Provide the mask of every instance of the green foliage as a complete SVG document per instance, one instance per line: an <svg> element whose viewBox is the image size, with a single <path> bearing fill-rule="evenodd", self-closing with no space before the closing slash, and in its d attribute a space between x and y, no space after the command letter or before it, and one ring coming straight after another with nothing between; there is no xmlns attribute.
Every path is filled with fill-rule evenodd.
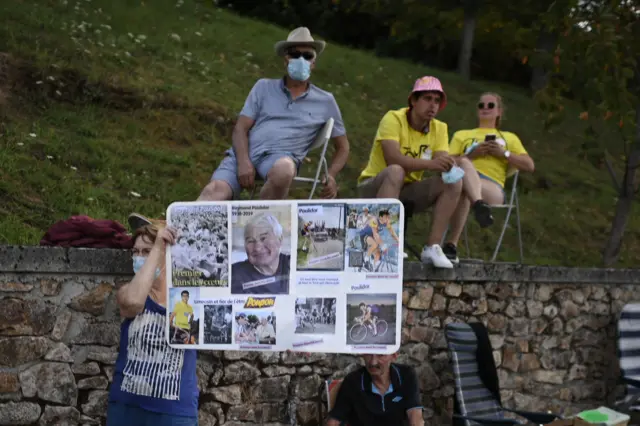
<svg viewBox="0 0 640 426"><path fill-rule="evenodd" d="M260 77L278 78L284 71L282 61L273 54L273 42L284 38L292 27L280 28L190 0L177 7L176 0L156 0L144 3L121 0L0 2L0 52L7 52L14 58L6 63L0 53L0 89L9 98L0 111L0 244L37 244L49 225L77 213L124 222L131 211L161 218L170 202L195 200L230 144L230 131L252 85ZM355 183L367 159L377 124L387 110L405 105L407 93L417 76L436 75L442 80L450 102L439 118L448 123L450 133L475 125L477 97L484 91L499 91L508 106L504 130L516 132L536 162L536 173L521 175L520 200L526 263L593 267L605 240L616 195L604 168L591 166L575 155L585 141L576 106L566 102L564 121L547 133L541 126L541 119L527 92L482 81L463 82L458 75L404 61L377 57L369 53L341 46L331 39L314 72L313 82L334 94L343 114L351 147L350 161L339 176L340 198L356 197ZM471 218L468 228L474 257L488 257L495 246L505 212L495 212L496 226L481 231ZM640 250L640 216L632 219L620 266L636 266ZM423 245L429 230L430 214L421 214L412 220L406 236L413 245ZM514 261L519 257L513 221L506 234L499 260ZM309 177L318 159L314 152L311 164L305 164L300 172ZM295 187L292 197L307 198L309 187ZM7 64L11 74L10 81L2 80ZM485 7L483 13L497 13Z"/></svg>
<svg viewBox="0 0 640 426"><path fill-rule="evenodd" d="M640 92L638 61L640 57L640 37L639 10L621 0L601 0L573 10L557 25L549 24L552 29L562 34L555 52L542 58L553 73L549 86L537 95L541 106L548 111L550 121L555 122L563 108L567 97L573 98L581 105L582 111L580 118L585 121L585 128L591 142L586 148L612 149L612 141L622 141L623 150L613 150L619 153L626 153L635 133L635 110L639 100Z"/></svg>

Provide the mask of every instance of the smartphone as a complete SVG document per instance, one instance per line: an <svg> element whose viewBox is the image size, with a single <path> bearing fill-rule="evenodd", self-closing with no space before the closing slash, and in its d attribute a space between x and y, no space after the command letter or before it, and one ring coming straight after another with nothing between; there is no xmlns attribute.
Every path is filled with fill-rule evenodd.
<svg viewBox="0 0 640 426"><path fill-rule="evenodd" d="M487 134L484 141L487 142L492 141L496 141L496 135L494 134Z"/></svg>

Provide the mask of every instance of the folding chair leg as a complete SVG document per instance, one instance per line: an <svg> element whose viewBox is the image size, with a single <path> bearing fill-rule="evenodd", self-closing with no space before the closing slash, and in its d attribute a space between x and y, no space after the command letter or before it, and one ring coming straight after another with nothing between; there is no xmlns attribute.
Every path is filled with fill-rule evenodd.
<svg viewBox="0 0 640 426"><path fill-rule="evenodd" d="M469 258L471 258L471 254L469 240L468 233L467 224L465 221L464 230L464 240L465 244L466 254Z"/></svg>
<svg viewBox="0 0 640 426"><path fill-rule="evenodd" d="M522 237L521 226L519 206L519 198L517 194L517 192L515 196L516 218L518 238L520 257L520 264L524 263L523 248L523 242Z"/></svg>
<svg viewBox="0 0 640 426"><path fill-rule="evenodd" d="M512 207L510 207L507 211L506 217L502 228L501 233L499 238L491 260L491 263L495 261L498 253L508 225L509 224L509 220L511 215Z"/></svg>

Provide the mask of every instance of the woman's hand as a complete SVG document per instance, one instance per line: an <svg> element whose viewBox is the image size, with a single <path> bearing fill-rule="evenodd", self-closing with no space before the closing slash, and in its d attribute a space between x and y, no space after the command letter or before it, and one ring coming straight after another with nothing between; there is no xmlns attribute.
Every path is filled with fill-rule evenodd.
<svg viewBox="0 0 640 426"><path fill-rule="evenodd" d="M155 241L154 246L163 249L168 245L174 245L176 241L177 237L177 230L172 227L167 227L159 231Z"/></svg>

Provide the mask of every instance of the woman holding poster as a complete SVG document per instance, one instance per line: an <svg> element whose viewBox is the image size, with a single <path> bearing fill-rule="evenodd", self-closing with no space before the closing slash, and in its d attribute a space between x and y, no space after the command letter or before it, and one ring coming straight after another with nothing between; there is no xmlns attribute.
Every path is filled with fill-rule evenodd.
<svg viewBox="0 0 640 426"><path fill-rule="evenodd" d="M168 425L194 426L198 424L198 392L196 372L196 351L171 348L167 343L166 326L167 285L164 263L167 246L175 243L177 237L175 229L166 227L163 221L150 221L136 215L129 220L139 225L135 231L132 258L135 276L132 281L119 289L116 298L121 314L125 319L121 326L120 347L109 395L107 415L107 426L142 426L146 425L163 426Z"/></svg>

